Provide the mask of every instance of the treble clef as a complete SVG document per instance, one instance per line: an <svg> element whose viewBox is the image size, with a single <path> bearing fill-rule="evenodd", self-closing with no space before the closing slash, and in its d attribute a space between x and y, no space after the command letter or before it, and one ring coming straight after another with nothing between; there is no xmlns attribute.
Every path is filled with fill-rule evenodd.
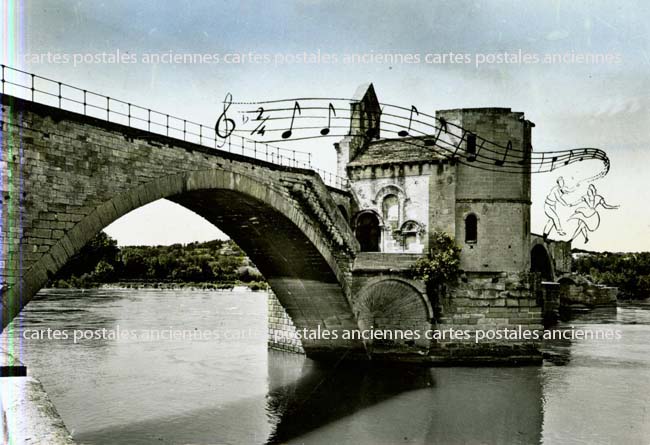
<svg viewBox="0 0 650 445"><path fill-rule="evenodd" d="M224 143L220 146L224 145L228 137L232 134L235 129L236 125L234 120L226 116L228 110L232 103L232 96L229 92L225 98L223 103L224 103L223 111L219 117L215 125L215 132L217 137L224 139Z"/></svg>

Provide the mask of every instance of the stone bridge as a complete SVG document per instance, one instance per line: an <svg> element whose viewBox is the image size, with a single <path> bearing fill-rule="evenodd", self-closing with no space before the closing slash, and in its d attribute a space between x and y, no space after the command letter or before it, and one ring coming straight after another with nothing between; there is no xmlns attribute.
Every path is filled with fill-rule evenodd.
<svg viewBox="0 0 650 445"><path fill-rule="evenodd" d="M315 329L319 326L340 329L357 329L357 322L350 305L351 269L359 244L337 205L350 205L347 192L326 186L320 176L312 170L284 166L223 151L6 95L2 96L2 247L2 325L3 329L61 267L101 230L115 220L141 206L162 198L176 202L216 225L239 245L259 268L298 329ZM362 342L339 340L335 344L322 340L303 340L303 348L311 356L325 355L336 350L364 351Z"/></svg>
<svg viewBox="0 0 650 445"><path fill-rule="evenodd" d="M479 334L506 328L541 329L543 303L538 298L539 278L552 282L570 263L570 247L545 243L530 235L530 177L489 172L478 175L468 167L399 140L371 140L368 135L380 135L378 101L372 85L351 103L350 134L338 145L339 171L351 187L331 187L308 163L299 165L294 152L284 159L279 149L250 141L246 157L243 143L232 153L230 138L221 150L204 144L214 129L2 66L0 189L2 250L0 257L3 329L60 268L103 228L132 210L164 197L198 214L230 236L254 262L269 283L280 304L297 330L344 332L337 338L302 338L304 353L315 358L375 358L385 360L437 362L539 362L542 356L536 342L525 339L513 342L494 337L479 343ZM455 238L460 248L461 277L443 289L409 278L409 267L428 252L429 237L440 230ZM526 148L532 124L506 108L447 112L449 118L504 144L505 128ZM463 149L470 159L477 140L468 136ZM463 337L439 336L444 332L462 330ZM365 337L343 338L348 333L361 330ZM50 81L49 93L39 84ZM354 233L349 223L356 220Z"/></svg>

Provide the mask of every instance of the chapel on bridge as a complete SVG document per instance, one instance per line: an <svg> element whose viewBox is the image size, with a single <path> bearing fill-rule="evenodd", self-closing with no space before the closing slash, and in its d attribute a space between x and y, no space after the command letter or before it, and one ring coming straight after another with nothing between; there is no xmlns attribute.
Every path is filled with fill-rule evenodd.
<svg viewBox="0 0 650 445"><path fill-rule="evenodd" d="M437 229L453 235L461 249L461 268L466 271L489 272L508 272L527 271L530 267L530 219L531 191L530 170L516 174L478 168L481 162L455 162L448 152L424 144L424 137L399 137L387 128L390 138L380 138L381 109L373 85L367 85L359 89L351 106L351 122L349 135L334 145L337 152L337 174L349 179L353 203L348 216L362 251L369 252L422 254L427 252L431 234ZM524 118L524 114L507 108L473 108L436 111L436 119L467 132L461 143L463 154L476 154L484 138L505 148L508 144L524 153L530 153L532 123ZM454 143L444 130L440 137L441 143Z"/></svg>

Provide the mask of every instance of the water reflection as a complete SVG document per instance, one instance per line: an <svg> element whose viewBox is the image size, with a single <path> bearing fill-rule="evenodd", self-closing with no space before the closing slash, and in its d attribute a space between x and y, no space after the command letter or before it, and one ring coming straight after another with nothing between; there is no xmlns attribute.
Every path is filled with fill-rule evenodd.
<svg viewBox="0 0 650 445"><path fill-rule="evenodd" d="M542 439L544 444L608 444L612 443L647 444L650 437L650 303L646 302L622 303L618 308L604 308L577 315L574 319L560 324L556 329L574 329L597 331L614 329L622 332L619 340L579 340L547 343L546 348L550 353L565 357L565 366L555 366L548 361L543 368L542 381L544 396L544 422Z"/></svg>
<svg viewBox="0 0 650 445"><path fill-rule="evenodd" d="M286 354L273 354L269 362L269 373L273 388L269 393L268 410L275 427L268 443L297 443L320 444L343 443L378 444L523 443L540 443L542 422L540 368L428 368L417 366L390 366L375 364L344 364L334 367L325 367L304 359L299 375L281 372L274 362L287 360Z"/></svg>

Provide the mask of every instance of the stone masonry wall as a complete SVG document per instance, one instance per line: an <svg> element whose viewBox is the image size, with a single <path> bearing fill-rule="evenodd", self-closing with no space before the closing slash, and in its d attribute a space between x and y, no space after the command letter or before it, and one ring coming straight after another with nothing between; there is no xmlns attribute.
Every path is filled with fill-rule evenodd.
<svg viewBox="0 0 650 445"><path fill-rule="evenodd" d="M561 309L570 308L591 308L599 306L612 306L616 305L617 301L618 288L592 284L573 284L562 281L560 283L560 305Z"/></svg>
<svg viewBox="0 0 650 445"><path fill-rule="evenodd" d="M451 328L475 332L479 329L484 330L515 329L542 330L542 309L537 299L539 280L535 274L517 273L475 274L467 273L457 286L449 288L445 297L441 299L441 315L435 329L446 329ZM490 341L484 340L476 344L473 338L469 340L457 341L441 341L434 344L430 355L450 360L466 361L464 360L497 361L507 357L511 360L516 360L518 356L523 361L537 360L541 358L538 348L540 342L530 341Z"/></svg>
<svg viewBox="0 0 650 445"><path fill-rule="evenodd" d="M349 168L351 187L360 210L372 210L381 218L382 232L380 248L382 252L405 252L420 253L424 252L428 243L425 235L428 231L429 187L429 178L431 169L436 167L429 164L395 165L390 164ZM385 218L383 207L383 199L389 195L396 196L399 202L398 218L394 227ZM421 232L417 233L417 241L408 249L404 246L404 242L398 231L402 229L405 223L411 221L419 225Z"/></svg>
<svg viewBox="0 0 650 445"><path fill-rule="evenodd" d="M288 352L300 353L304 354L304 350L302 346L302 342L296 337L296 329L290 317L280 302L272 291L269 291L267 299L268 303L268 348Z"/></svg>

